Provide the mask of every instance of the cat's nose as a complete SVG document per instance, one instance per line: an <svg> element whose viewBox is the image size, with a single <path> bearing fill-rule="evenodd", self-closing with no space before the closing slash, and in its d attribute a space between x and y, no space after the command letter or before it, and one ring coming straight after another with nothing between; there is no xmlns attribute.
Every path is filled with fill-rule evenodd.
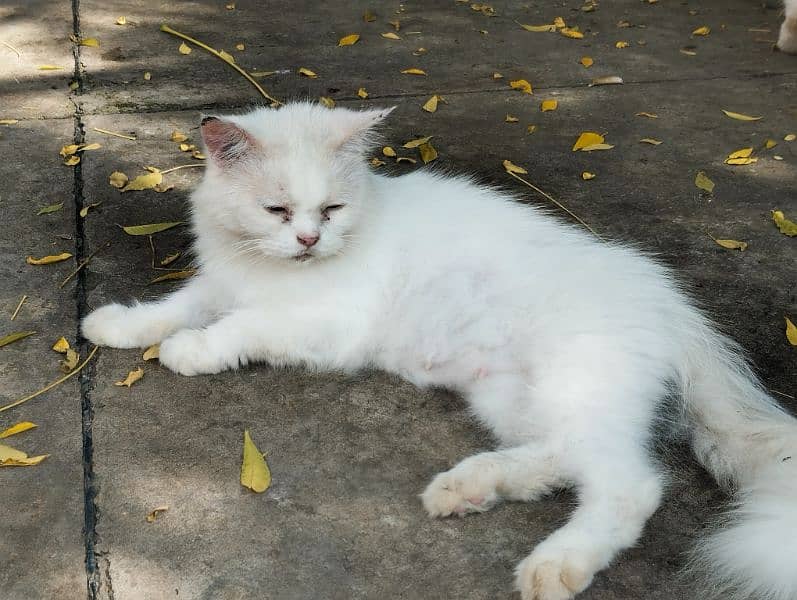
<svg viewBox="0 0 797 600"><path fill-rule="evenodd" d="M297 234L297 241L301 244L308 248L314 246L318 241L320 236L317 234Z"/></svg>

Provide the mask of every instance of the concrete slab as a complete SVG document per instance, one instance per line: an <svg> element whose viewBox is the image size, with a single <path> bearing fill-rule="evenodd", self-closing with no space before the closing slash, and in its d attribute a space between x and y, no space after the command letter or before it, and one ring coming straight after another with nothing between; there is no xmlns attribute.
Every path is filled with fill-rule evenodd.
<svg viewBox="0 0 797 600"><path fill-rule="evenodd" d="M246 0L233 3L236 9L227 11L225 2L199 0L153 10L147 2L81 1L81 21L84 34L101 38L102 48L84 50L81 57L86 69L85 109L90 112L134 112L222 106L235 107L262 101L255 90L231 68L197 48L187 57L177 52L180 40L158 31L161 22L235 56L240 66L251 71L278 71L261 82L278 99L328 96L338 100L355 98L358 87L365 87L373 99L412 95L420 97L464 91L492 91L506 93L510 79L525 78L540 90L586 85L596 76L619 75L628 82L730 78L758 78L797 71L792 58L770 50L776 39L779 5L758 8L743 0L734 0L713 6L695 2L654 4L625 0L599 6L593 13L579 10L581 3L559 1L538 6L508 1L492 2L496 16L489 17L466 4L443 0L376 7L367 2L311 3L304 8L289 0L264 3ZM517 23L550 24L557 15L583 31L584 39L570 39L556 33L530 33ZM353 46L337 47L339 38L357 32L362 39ZM385 39L380 34L395 31L389 22L398 20L400 40ZM429 76L401 75L400 70L412 67L424 69ZM297 75L299 67L308 67L319 75L315 80ZM705 24L712 29L709 36L693 36L690 32ZM587 54L595 59L594 66L586 70L578 61ZM363 21L367 9L377 17L372 23ZM114 24L119 15L126 15L127 26ZM628 42L629 48L616 49L617 41ZM501 72L506 78L494 81L493 72ZM756 98L748 98L749 108L755 108ZM142 78L147 70L153 76L149 82ZM234 47L240 42L246 45L242 52Z"/></svg>
<svg viewBox="0 0 797 600"><path fill-rule="evenodd" d="M72 119L42 121L24 121L0 130L6 148L0 170L0 209L3 215L3 234L0 238L0 336L15 331L37 331L35 335L0 349L0 407L8 404L41 388L62 376L58 363L62 356L50 350L53 343L63 335L74 345L77 332L74 285L58 286L75 266L74 260L43 266L32 266L25 263L25 257L75 252L75 213L72 194L73 168L63 166L58 149L73 138ZM32 455L50 454L38 467L0 468L0 555L4 556L0 577L0 595L6 600L29 600L33 598L85 599L86 581L84 539L83 470L80 390L76 377L47 393L16 408L0 413L0 431L20 421L34 421L38 428L1 441ZM45 215L35 215L41 207L64 202L62 210ZM9 320L23 295L29 296L14 321Z"/></svg>

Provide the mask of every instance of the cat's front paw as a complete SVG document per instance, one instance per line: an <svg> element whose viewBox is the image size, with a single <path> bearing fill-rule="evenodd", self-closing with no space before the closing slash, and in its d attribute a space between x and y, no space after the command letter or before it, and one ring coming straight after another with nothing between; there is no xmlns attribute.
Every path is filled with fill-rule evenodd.
<svg viewBox="0 0 797 600"><path fill-rule="evenodd" d="M590 585L595 570L588 559L576 548L570 551L560 550L550 550L539 547L532 554L524 559L518 566L516 570L516 588L520 591L522 600L570 600Z"/></svg>
<svg viewBox="0 0 797 600"><path fill-rule="evenodd" d="M225 370L226 366L214 352L213 348L208 344L207 335L201 330L184 329L167 338L160 344L159 357L160 363L176 373L187 376L202 374L213 374Z"/></svg>
<svg viewBox="0 0 797 600"><path fill-rule="evenodd" d="M472 458L461 463L451 470L437 475L421 495L421 500L428 514L433 517L445 517L455 514L463 517L466 513L479 512L485 512L494 506L498 500L495 483L490 476L489 472L479 472L477 461Z"/></svg>
<svg viewBox="0 0 797 600"><path fill-rule="evenodd" d="M119 348L132 348L143 347L151 344L146 337L146 332L142 331L142 324L137 322L132 314L135 308L114 303L104 306L90 313L81 323L81 329L82 335L94 344Z"/></svg>

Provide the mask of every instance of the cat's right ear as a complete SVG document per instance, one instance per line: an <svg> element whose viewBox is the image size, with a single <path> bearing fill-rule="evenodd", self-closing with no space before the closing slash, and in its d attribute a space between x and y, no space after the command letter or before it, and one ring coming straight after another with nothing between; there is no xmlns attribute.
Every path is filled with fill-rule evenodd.
<svg viewBox="0 0 797 600"><path fill-rule="evenodd" d="M219 117L208 116L203 118L201 122L201 132L204 143L211 157L218 165L223 167L228 166L245 157L256 145L254 139L244 130L234 123Z"/></svg>

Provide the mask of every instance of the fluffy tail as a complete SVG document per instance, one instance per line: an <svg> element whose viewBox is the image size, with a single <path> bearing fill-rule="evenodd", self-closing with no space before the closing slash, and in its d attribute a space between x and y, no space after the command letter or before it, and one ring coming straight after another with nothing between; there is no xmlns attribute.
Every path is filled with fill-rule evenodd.
<svg viewBox="0 0 797 600"><path fill-rule="evenodd" d="M777 405L762 386L743 357L741 349L732 341L718 333L701 317L693 325L681 374L692 447L698 459L726 489L734 491L734 503L713 534L699 542L695 555L697 567L709 576L713 591L723 598L769 600L797 600L797 421Z"/></svg>

